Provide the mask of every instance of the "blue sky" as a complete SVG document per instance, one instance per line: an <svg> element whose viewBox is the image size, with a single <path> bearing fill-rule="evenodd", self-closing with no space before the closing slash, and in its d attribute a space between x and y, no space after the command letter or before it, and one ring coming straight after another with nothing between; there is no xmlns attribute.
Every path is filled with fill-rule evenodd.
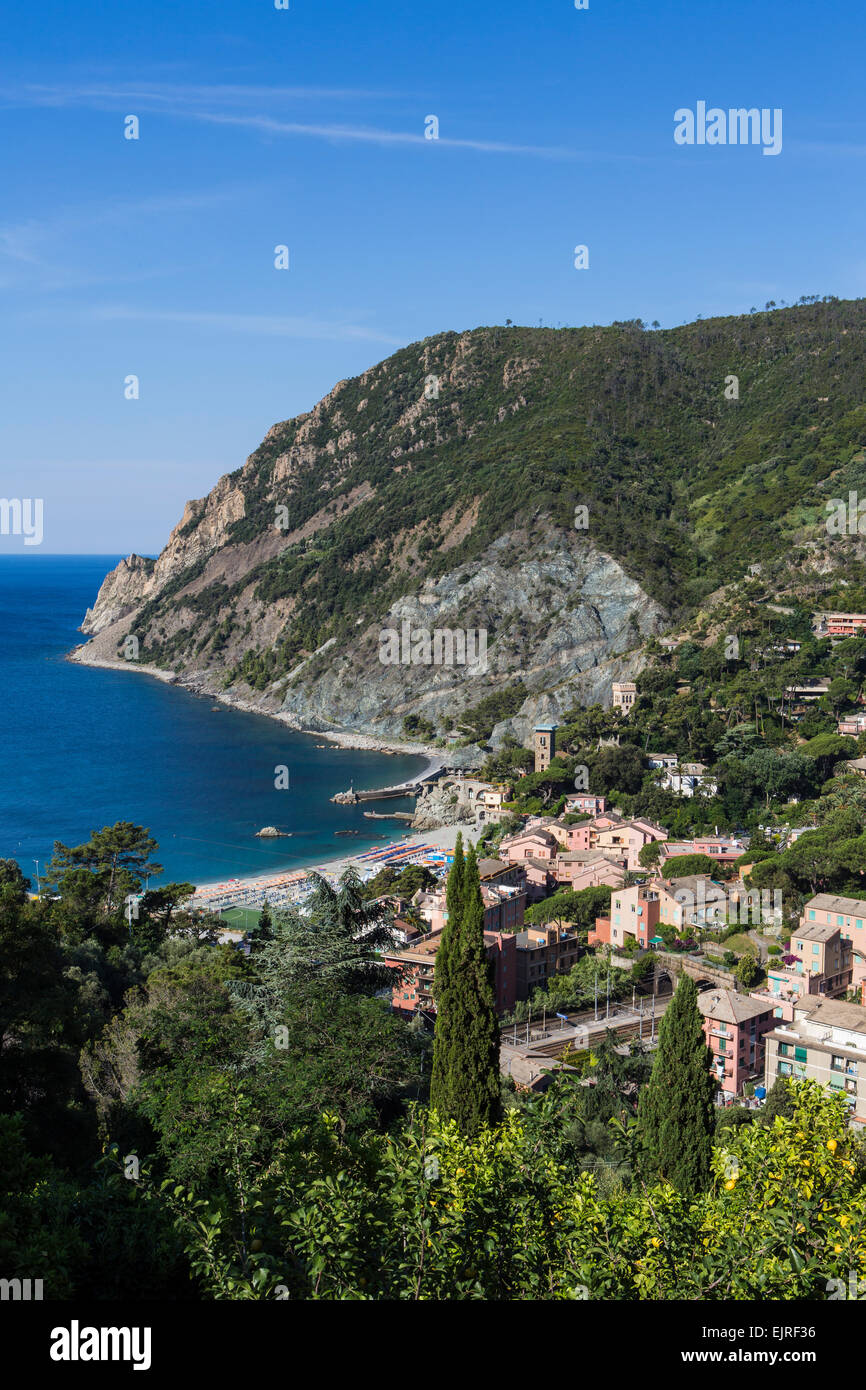
<svg viewBox="0 0 866 1390"><path fill-rule="evenodd" d="M637 317L667 325L808 294L866 295L866 123L861 100L864 22L856 7L791 0L733 0L712 7L689 0L592 0L584 12L570 0L292 0L287 12L265 0L125 5L47 1L8 13L0 40L0 300L4 327L0 392L0 496L44 498L44 552L158 552L189 497L200 496L251 452L272 423L307 410L338 380L356 374L402 345L438 332L498 322L582 324ZM673 141L674 111L703 101L721 107L782 108L784 141L777 158L754 147L679 147ZM573 247L590 247L590 269L574 270ZM290 247L290 270L273 269L277 244ZM124 400L124 378L139 376L140 399ZM123 139L124 117L140 121L139 140ZM423 138L428 115L439 117L439 141ZM23 550L22 538L0 536L0 550Z"/></svg>

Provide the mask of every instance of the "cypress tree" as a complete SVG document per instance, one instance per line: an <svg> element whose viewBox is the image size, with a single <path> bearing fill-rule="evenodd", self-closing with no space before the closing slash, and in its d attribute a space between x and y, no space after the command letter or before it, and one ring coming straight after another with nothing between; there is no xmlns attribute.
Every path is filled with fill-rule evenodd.
<svg viewBox="0 0 866 1390"><path fill-rule="evenodd" d="M491 967L486 955L483 933L484 909L475 850L471 847L456 879L452 902L460 901L460 915L454 918L449 904L449 939L446 944L445 934L438 950L447 949L437 1004L431 1105L444 1118L456 1120L462 1132L470 1136L500 1118L499 1034Z"/></svg>
<svg viewBox="0 0 866 1390"><path fill-rule="evenodd" d="M447 917L436 952L433 991L437 1012L430 1095L431 1106L445 1116L451 1112L451 1057L453 1050L453 1029L449 1012L442 1013L443 1002L448 998L451 979L450 966L459 930L462 913L462 898L465 867L463 849L462 834L458 832L455 844L454 858L447 882L446 891Z"/></svg>
<svg viewBox="0 0 866 1390"><path fill-rule="evenodd" d="M462 902L465 867L462 836L462 832L458 832L456 839L453 862L448 878L446 889L446 904L449 916L458 917L462 906Z"/></svg>
<svg viewBox="0 0 866 1390"><path fill-rule="evenodd" d="M649 1181L667 1180L686 1196L694 1196L709 1186L710 1161L715 1122L714 1099L716 1084L710 1068L711 1053L705 1041L694 979L684 974L661 1022L658 1047L650 1078L640 1093L638 1111L638 1136L642 1151L641 1167Z"/></svg>

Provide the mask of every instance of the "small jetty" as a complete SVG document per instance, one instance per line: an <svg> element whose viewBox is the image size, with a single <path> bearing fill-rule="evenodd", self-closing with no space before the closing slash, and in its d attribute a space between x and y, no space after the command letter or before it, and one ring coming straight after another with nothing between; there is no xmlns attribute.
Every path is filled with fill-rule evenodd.
<svg viewBox="0 0 866 1390"><path fill-rule="evenodd" d="M362 802L406 797L419 795L424 785L437 779L443 771L443 763L437 759L421 776L402 783L379 789L355 791L352 784L347 791L338 793L329 799L334 803L346 805L355 805Z"/></svg>

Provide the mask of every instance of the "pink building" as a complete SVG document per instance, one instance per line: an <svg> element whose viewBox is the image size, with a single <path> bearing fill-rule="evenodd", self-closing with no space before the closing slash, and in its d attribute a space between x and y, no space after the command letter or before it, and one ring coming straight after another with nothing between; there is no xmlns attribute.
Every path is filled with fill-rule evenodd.
<svg viewBox="0 0 866 1390"><path fill-rule="evenodd" d="M513 864L531 858L551 861L559 851L560 846L555 836L545 828L537 827L524 829L513 836L503 839L499 847L499 855Z"/></svg>
<svg viewBox="0 0 866 1390"><path fill-rule="evenodd" d="M843 937L839 928L827 922L806 923L805 917L792 935L787 956L769 958L767 965L767 991L771 996L797 1001L808 995L823 995L829 998L843 998L852 983L852 944L850 939Z"/></svg>
<svg viewBox="0 0 866 1390"><path fill-rule="evenodd" d="M630 888L616 890L612 893L609 916L595 919L595 931L590 937L590 945L593 941L609 944L614 948L622 946L631 938L643 949L648 949L650 941L655 934L659 918L659 895L654 886L637 885Z"/></svg>
<svg viewBox="0 0 866 1390"><path fill-rule="evenodd" d="M838 927L842 940L851 943L851 954L850 965L852 973L850 987L858 990L861 1004L866 1003L866 899L849 898L828 894L818 894L805 904L801 921L801 928L820 924ZM792 938L792 946L796 938Z"/></svg>
<svg viewBox="0 0 866 1390"><path fill-rule="evenodd" d="M485 932L516 932L522 928L527 897L526 887L484 882L481 886L481 894L484 905L484 917L483 924ZM421 890L415 895L413 902L422 918L430 924L432 934L440 934L448 918L446 899L445 885L428 892Z"/></svg>
<svg viewBox="0 0 866 1390"><path fill-rule="evenodd" d="M666 866L666 872L670 872L666 862L673 858L696 854L704 854L721 863L732 863L746 853L748 847L740 840L713 836L686 841L666 841L663 848L660 863Z"/></svg>
<svg viewBox="0 0 866 1390"><path fill-rule="evenodd" d="M524 879L528 900L533 903L543 899L556 889L556 880L553 870L553 861L531 858L520 861L520 867L524 874Z"/></svg>
<svg viewBox="0 0 866 1390"><path fill-rule="evenodd" d="M657 840L666 840L667 832L662 828L642 820L636 820L629 822L624 822L606 829L598 830L592 845L605 853L613 851L624 857L626 867L630 870L637 870L642 867L639 860L639 855L644 846Z"/></svg>
<svg viewBox="0 0 866 1390"><path fill-rule="evenodd" d="M605 811L606 805L606 798L601 796L595 796L589 793L577 793L566 798L566 811L570 813L583 813L592 816L596 816Z"/></svg>
<svg viewBox="0 0 866 1390"><path fill-rule="evenodd" d="M740 1095L746 1082L756 1078L763 1078L765 1062L765 1037L776 1025L773 1004L766 1000L728 990L707 990L698 995L698 1007L703 1017L705 1037L712 1053L711 1067L720 1089L727 1099Z"/></svg>
<svg viewBox="0 0 866 1390"><path fill-rule="evenodd" d="M866 631L866 615L862 614L834 612L819 615L816 631L819 635L831 637L850 637Z"/></svg>
<svg viewBox="0 0 866 1390"><path fill-rule="evenodd" d="M392 989L392 1008L403 1015L412 1015L419 1011L435 1011L433 992L436 952L441 941L441 931L432 933L413 944L406 951L385 958L387 963L403 971L402 980ZM517 978L516 933L484 932L486 954L494 969L494 985L497 1013L504 1014L512 1011L516 1000Z"/></svg>
<svg viewBox="0 0 866 1390"><path fill-rule="evenodd" d="M553 862L552 869L558 888L569 888L577 892L589 887L605 886L620 887L625 879L625 869L623 859L618 862L598 851L574 852L561 852Z"/></svg>

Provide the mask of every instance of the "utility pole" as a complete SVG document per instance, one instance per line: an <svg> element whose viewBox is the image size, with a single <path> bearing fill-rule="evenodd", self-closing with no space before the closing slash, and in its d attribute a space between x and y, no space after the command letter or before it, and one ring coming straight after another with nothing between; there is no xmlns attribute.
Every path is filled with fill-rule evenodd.
<svg viewBox="0 0 866 1390"><path fill-rule="evenodd" d="M34 862L36 866L37 890L37 895L41 897L41 891L39 877L39 860L35 858Z"/></svg>

